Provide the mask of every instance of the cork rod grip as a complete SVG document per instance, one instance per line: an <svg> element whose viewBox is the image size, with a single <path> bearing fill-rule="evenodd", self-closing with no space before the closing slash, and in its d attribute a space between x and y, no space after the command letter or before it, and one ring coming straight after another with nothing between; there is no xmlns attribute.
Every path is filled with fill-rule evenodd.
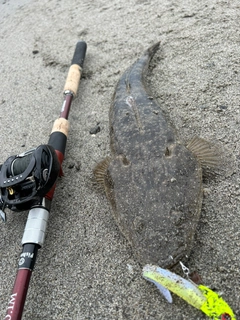
<svg viewBox="0 0 240 320"><path fill-rule="evenodd" d="M69 121L67 119L61 118L57 118L59 119L56 119L53 125L52 131L51 133L55 132L59 132L63 133L66 137L68 136L69 126Z"/></svg>
<svg viewBox="0 0 240 320"><path fill-rule="evenodd" d="M79 41L76 46L72 61L65 84L64 88L64 92L69 91L71 91L75 97L77 94L78 88L82 72L83 65L85 57L87 47L86 42L82 41Z"/></svg>
<svg viewBox="0 0 240 320"><path fill-rule="evenodd" d="M67 78L65 83L64 90L64 94L66 91L70 91L73 93L74 97L77 95L78 88L80 80L81 74L82 69L76 64L73 65L72 64L69 70Z"/></svg>

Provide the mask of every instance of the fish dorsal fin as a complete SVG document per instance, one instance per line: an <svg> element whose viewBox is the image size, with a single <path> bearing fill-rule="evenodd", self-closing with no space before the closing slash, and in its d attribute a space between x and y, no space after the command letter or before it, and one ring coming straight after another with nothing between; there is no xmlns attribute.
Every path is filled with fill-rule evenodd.
<svg viewBox="0 0 240 320"><path fill-rule="evenodd" d="M205 168L215 168L219 166L220 158L219 152L218 152L216 147L211 143L202 138L195 136L190 141L187 145L187 147L196 157L199 161L202 167Z"/></svg>

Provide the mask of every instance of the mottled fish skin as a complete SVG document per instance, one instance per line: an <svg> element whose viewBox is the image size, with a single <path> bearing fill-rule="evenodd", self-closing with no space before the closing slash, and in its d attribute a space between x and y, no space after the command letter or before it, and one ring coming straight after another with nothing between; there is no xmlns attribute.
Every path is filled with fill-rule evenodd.
<svg viewBox="0 0 240 320"><path fill-rule="evenodd" d="M113 208L113 212L117 223L121 231L131 244L134 253L140 263L145 264L149 263L156 264L164 268L169 268L190 253L197 224L199 220L202 201L202 172L200 164L196 157L184 146L176 142L175 131L170 125L156 101L152 98L144 81L144 77L151 59L159 47L159 42L147 50L122 76L117 84L109 114L110 124L110 138L112 157L109 161L105 176L105 190Z"/></svg>

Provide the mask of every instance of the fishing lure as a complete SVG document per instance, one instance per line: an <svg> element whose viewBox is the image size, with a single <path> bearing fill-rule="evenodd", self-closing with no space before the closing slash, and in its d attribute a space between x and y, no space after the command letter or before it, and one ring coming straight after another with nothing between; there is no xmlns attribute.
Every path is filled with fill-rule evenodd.
<svg viewBox="0 0 240 320"><path fill-rule="evenodd" d="M147 280L155 284L169 302L173 301L169 297L170 291L176 294L190 304L205 313L209 317L214 320L237 320L232 310L228 304L216 293L207 287L203 285L197 285L191 281L187 280L168 270L152 265L146 265L143 269L143 277Z"/></svg>

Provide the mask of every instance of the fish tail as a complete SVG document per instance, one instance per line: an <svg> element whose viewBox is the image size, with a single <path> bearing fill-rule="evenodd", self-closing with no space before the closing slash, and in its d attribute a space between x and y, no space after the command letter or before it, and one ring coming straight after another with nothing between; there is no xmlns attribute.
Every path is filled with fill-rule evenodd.
<svg viewBox="0 0 240 320"><path fill-rule="evenodd" d="M160 45L160 41L154 44L146 50L142 56L139 59L136 63L136 65L140 64L141 65L142 73L142 80L145 84L145 81L144 76L149 66L150 62L155 54L158 50Z"/></svg>
<svg viewBox="0 0 240 320"><path fill-rule="evenodd" d="M159 48L160 44L160 41L154 44L150 47L147 49L147 54L151 57L154 55Z"/></svg>
<svg viewBox="0 0 240 320"><path fill-rule="evenodd" d="M143 276L146 280L156 283L154 284L159 284L176 294L190 304L200 310L202 306L207 299L198 287L193 283L173 273L168 270L155 266L150 265L146 265L143 269Z"/></svg>

